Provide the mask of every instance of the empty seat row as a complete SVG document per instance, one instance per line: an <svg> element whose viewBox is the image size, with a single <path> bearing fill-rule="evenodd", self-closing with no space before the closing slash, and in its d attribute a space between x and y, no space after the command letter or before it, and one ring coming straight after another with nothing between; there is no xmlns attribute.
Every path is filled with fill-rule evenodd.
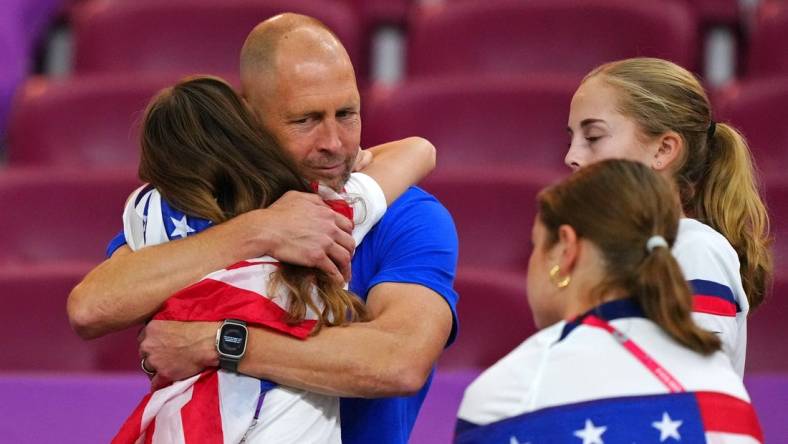
<svg viewBox="0 0 788 444"><path fill-rule="evenodd" d="M469 165L519 165L565 171L563 159L568 141L566 127L569 105L578 81L571 78L551 76L517 76L491 79L464 77L410 81L389 87L376 86L364 99L364 145L368 146L411 135L420 135L429 139L439 148L441 168ZM59 80L31 79L20 92L9 127L7 160L10 166L25 165L87 167L136 166L138 159L138 127L146 105L156 91L177 81L177 75L119 76L87 76ZM731 123L741 130L749 141L759 169L767 175L779 175L788 164L788 114L780 111L788 99L788 76L780 78L738 83L716 94L715 119Z"/></svg>
<svg viewBox="0 0 788 444"><path fill-rule="evenodd" d="M139 184L134 170L124 169L105 169L89 172L78 170L59 171L46 169L7 169L0 173L0 228L0 267L22 266L60 263L64 261L77 262L91 266L103 259L107 242L122 229L122 211L127 197Z"/></svg>
<svg viewBox="0 0 788 444"><path fill-rule="evenodd" d="M734 0L708 0L701 3L673 0L656 3L619 0L491 0L483 2L451 0L419 6L406 1L380 2L292 0L234 0L230 3L213 0L139 1L95 0L82 3L71 16L75 31L76 73L81 74L103 72L230 72L237 69L239 50L248 31L261 20L284 11L293 11L315 16L337 32L362 75L367 71L369 45L359 13L377 24L395 20L409 11L406 26L408 44L407 71L412 77L476 73L496 74L551 73L581 75L603 62L634 56L652 56L665 58L696 71L700 68L700 23L723 23L738 11ZM748 75L758 76L784 72L788 62L780 45L787 26L787 8L774 1L754 27Z"/></svg>

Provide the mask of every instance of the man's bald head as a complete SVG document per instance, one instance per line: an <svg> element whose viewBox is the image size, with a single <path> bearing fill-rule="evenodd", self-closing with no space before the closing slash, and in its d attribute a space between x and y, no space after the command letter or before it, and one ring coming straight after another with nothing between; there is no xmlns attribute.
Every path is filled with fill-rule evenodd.
<svg viewBox="0 0 788 444"><path fill-rule="evenodd" d="M294 63L300 63L312 61L320 63L344 63L352 71L352 65L344 47L335 34L323 22L311 17L293 13L284 13L261 22L250 32L241 50L240 69L242 92L245 97L260 94L261 90L274 85L279 79L276 74L288 71Z"/></svg>
<svg viewBox="0 0 788 444"><path fill-rule="evenodd" d="M324 24L310 17L288 13L274 17L259 24L248 36L241 53L241 78L242 94L262 125L293 158L306 178L323 182L340 190L349 175L359 149L361 125L359 93L352 64L345 49L337 37Z"/></svg>

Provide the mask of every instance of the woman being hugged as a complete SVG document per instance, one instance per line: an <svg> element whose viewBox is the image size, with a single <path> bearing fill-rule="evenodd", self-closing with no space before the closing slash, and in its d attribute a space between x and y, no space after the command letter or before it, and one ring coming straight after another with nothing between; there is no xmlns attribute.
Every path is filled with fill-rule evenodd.
<svg viewBox="0 0 788 444"><path fill-rule="evenodd" d="M605 160L587 167L538 194L539 211L533 226L533 251L529 262L527 282L528 298L539 331L479 377L467 389L459 411L456 443L577 442L665 442L669 437L686 442L762 442L760 427L744 386L720 348L720 338L693 323L691 292L670 249L678 235L680 211L670 184L641 163L625 160Z"/></svg>
<svg viewBox="0 0 788 444"><path fill-rule="evenodd" d="M602 65L587 75L572 99L568 127L571 139L565 162L574 171L602 159L624 158L641 162L670 179L680 202L682 213L674 254L695 295L693 302L694 318L703 327L719 335L724 351L730 358L734 369L743 377L746 351L746 325L748 313L762 302L772 273L768 217L760 195L751 155L743 136L728 124L715 122L708 98L699 82L690 72L668 61L651 58L633 58Z"/></svg>

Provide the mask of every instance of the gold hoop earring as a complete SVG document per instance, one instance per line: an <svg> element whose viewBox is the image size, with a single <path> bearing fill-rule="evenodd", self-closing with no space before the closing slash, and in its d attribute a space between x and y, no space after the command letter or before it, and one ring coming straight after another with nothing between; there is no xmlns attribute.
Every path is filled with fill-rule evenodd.
<svg viewBox="0 0 788 444"><path fill-rule="evenodd" d="M567 287L571 281L571 277L568 275L562 278L559 277L560 269L559 265L554 265L549 272L550 281L560 289Z"/></svg>

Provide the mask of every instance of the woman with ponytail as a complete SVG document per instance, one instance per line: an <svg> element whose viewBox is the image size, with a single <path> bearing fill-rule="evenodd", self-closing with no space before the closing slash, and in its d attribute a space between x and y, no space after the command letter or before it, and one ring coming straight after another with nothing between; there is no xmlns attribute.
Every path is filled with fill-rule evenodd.
<svg viewBox="0 0 788 444"><path fill-rule="evenodd" d="M744 386L720 348L720 338L692 322L692 294L670 249L679 231L680 210L670 183L642 163L626 160L604 160L587 167L538 194L538 212L532 231L533 247L527 275L528 300L537 326L542 329L481 375L467 389L459 411L455 443L596 442L664 442L670 438L684 442L762 442L762 434Z"/></svg>
<svg viewBox="0 0 788 444"><path fill-rule="evenodd" d="M568 125L570 142L565 161L575 171L597 161L610 158L622 158L639 161L671 180L682 212L677 240L673 253L693 291L693 317L700 326L717 334L737 373L743 377L746 351L746 325L748 313L762 302L772 273L768 216L759 192L755 168L745 139L730 125L715 121L708 98L698 80L690 72L668 61L652 58L635 58L608 63L595 69L585 77L572 99Z"/></svg>

